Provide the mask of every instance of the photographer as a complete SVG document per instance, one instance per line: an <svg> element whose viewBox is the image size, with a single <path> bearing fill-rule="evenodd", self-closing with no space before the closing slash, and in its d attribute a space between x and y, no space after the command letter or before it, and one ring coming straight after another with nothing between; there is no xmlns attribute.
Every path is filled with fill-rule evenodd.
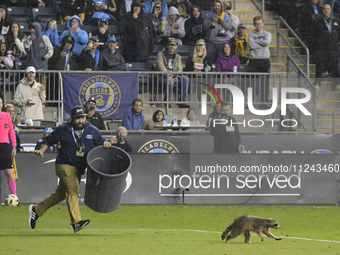
<svg viewBox="0 0 340 255"><path fill-rule="evenodd" d="M127 134L127 130L125 127L121 126L117 128L117 136L110 139L110 141L112 145L120 148L127 152L132 152L132 147L126 140Z"/></svg>
<svg viewBox="0 0 340 255"><path fill-rule="evenodd" d="M244 145L242 144L241 137L235 118L230 115L231 111L231 106L227 103L223 102L221 109L221 116L218 115L214 117L210 124L210 133L214 138L214 149L213 153L242 153L245 149Z"/></svg>
<svg viewBox="0 0 340 255"><path fill-rule="evenodd" d="M230 38L234 37L238 28L239 22L239 17L234 14L233 13L232 9L232 5L231 1L225 1L223 2L224 12L227 13L231 21L232 27L230 30L227 30L227 35L229 41L230 39Z"/></svg>
<svg viewBox="0 0 340 255"><path fill-rule="evenodd" d="M248 55L249 57L250 50L248 42L247 25L244 23L239 23L237 33L233 38L231 38L229 42L231 43L232 47L232 53L233 51L238 58L239 58L241 65L247 65L249 62Z"/></svg>
<svg viewBox="0 0 340 255"><path fill-rule="evenodd" d="M106 19L100 19L98 22L97 29L91 34L90 32L89 35L90 37L95 36L97 36L99 40L99 45L98 47L99 51L103 51L101 50L105 49L105 44L107 41L109 37L108 26L108 20Z"/></svg>

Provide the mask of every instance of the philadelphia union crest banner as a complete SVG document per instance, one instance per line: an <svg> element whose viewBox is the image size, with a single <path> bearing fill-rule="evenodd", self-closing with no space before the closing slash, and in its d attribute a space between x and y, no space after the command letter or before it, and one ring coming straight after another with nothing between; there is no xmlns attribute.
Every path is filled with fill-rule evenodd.
<svg viewBox="0 0 340 255"><path fill-rule="evenodd" d="M131 108L131 104L134 99L138 97L138 73L133 73L123 74L119 73L105 74L66 74L62 74L63 82L63 92L64 112L63 114L64 120L70 119L70 112L73 107L77 105L81 105L84 106L87 100L91 97L95 97L96 101L96 111L102 115L103 119L122 119L125 112Z"/></svg>

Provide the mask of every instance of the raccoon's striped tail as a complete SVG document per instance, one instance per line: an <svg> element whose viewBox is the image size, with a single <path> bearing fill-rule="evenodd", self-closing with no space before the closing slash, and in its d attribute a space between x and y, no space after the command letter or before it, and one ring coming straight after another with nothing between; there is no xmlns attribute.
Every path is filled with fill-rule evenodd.
<svg viewBox="0 0 340 255"><path fill-rule="evenodd" d="M232 225L229 225L226 229L226 230L222 232L221 239L222 240L224 240L228 234L231 230Z"/></svg>

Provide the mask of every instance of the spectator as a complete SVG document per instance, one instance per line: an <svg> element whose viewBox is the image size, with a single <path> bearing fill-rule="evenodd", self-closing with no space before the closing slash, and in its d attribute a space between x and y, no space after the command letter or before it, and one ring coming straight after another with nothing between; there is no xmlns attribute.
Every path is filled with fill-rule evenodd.
<svg viewBox="0 0 340 255"><path fill-rule="evenodd" d="M27 51L27 61L26 59L27 66L33 66L39 70L48 70L48 60L53 54L53 47L49 39L46 35L41 35L41 26L38 22L34 22L28 26L31 34L24 42L24 45Z"/></svg>
<svg viewBox="0 0 340 255"><path fill-rule="evenodd" d="M197 40L196 45L194 51L188 58L186 62L186 67L185 65L184 71L191 72L199 72L210 71L212 70L211 63L207 54L206 48L206 44L204 40L205 39L201 39Z"/></svg>
<svg viewBox="0 0 340 255"><path fill-rule="evenodd" d="M143 6L140 0L133 0L131 10L124 19L120 28L123 32L123 43L125 47L125 59L127 63L136 62L146 62L149 56L152 52L154 48L154 40L156 36L152 21L150 15L145 13L142 8Z"/></svg>
<svg viewBox="0 0 340 255"><path fill-rule="evenodd" d="M86 117L85 109L80 106L76 106L71 111L71 120L65 124L57 127L52 134L46 137L40 150L34 151L34 153L43 157L46 149L50 146L59 142L61 145L56 160L55 170L56 174L59 178L59 183L55 192L50 195L43 201L35 205L29 205L29 225L33 230L36 226L36 221L51 207L57 204L65 199L68 207L74 233L78 232L84 227L89 224L90 220L82 220L78 202L79 192L80 176L84 174L87 163L86 161L89 151L95 147L101 145L105 148L108 148L112 145L104 139L98 129L86 122Z"/></svg>
<svg viewBox="0 0 340 255"><path fill-rule="evenodd" d="M339 56L338 47L338 43L340 39L340 21L337 17L332 17L332 12L330 4L323 4L322 9L322 15L318 16L313 22L311 29L313 38L316 48L316 71L315 78L316 84L315 86L317 90L320 90L321 82L322 78L322 74L326 69L332 73L333 80L333 90L340 90L340 85L336 85L334 82L337 79L333 79L340 77L338 69L338 62Z"/></svg>
<svg viewBox="0 0 340 255"><path fill-rule="evenodd" d="M320 0L309 0L307 5L306 3L302 8L299 23L299 31L301 39L306 46L307 46L310 51L310 54L314 55L314 51L315 51L312 39L311 23L312 25L313 20L315 20L318 14L321 13L321 9L322 1Z"/></svg>
<svg viewBox="0 0 340 255"><path fill-rule="evenodd" d="M94 32L89 34L90 37L95 36L97 36L99 40L99 45L98 47L99 51L103 51L101 50L105 49L105 44L107 41L109 37L108 26L108 20L106 19L100 19L98 22L97 28Z"/></svg>
<svg viewBox="0 0 340 255"><path fill-rule="evenodd" d="M40 149L43 144L43 140L54 131L53 130L51 127L46 127L44 130L44 131L40 140L38 140L34 149L34 151L39 150L40 150ZM57 152L58 150L58 145L56 144L53 145L48 147L45 152Z"/></svg>
<svg viewBox="0 0 340 255"><path fill-rule="evenodd" d="M232 52L239 58L241 66L242 65L248 65L249 61L248 56L249 58L250 50L248 42L247 25L244 23L239 23L237 33L237 35L231 38L229 42L231 43L232 47ZM246 71L248 70L248 67L245 67Z"/></svg>
<svg viewBox="0 0 340 255"><path fill-rule="evenodd" d="M19 23L15 22L13 22L10 27L10 29L7 33L5 43L6 41L6 48L13 51L13 56L15 57L15 61L21 61L25 60L27 55L25 49L23 42L24 41L26 40L26 37L22 31L21 31Z"/></svg>
<svg viewBox="0 0 340 255"><path fill-rule="evenodd" d="M156 127L160 127L164 126L164 120L165 114L163 110L161 109L157 109L153 114L152 119L146 120L144 123L144 129L147 130L152 130Z"/></svg>
<svg viewBox="0 0 340 255"><path fill-rule="evenodd" d="M163 18L164 27L164 31L162 35L162 37L169 38L169 37L179 39L177 40L179 45L183 45L181 39L183 39L185 35L184 23L184 19L180 16L178 11L175 7L171 6L169 10L167 17Z"/></svg>
<svg viewBox="0 0 340 255"><path fill-rule="evenodd" d="M238 28L239 22L239 17L234 14L233 13L232 9L232 5L231 1L225 1L223 2L224 12L226 13L230 16L227 18L231 20L232 28L229 30L227 30L227 34L228 40L229 40L236 35L236 32Z"/></svg>
<svg viewBox="0 0 340 255"><path fill-rule="evenodd" d="M163 28L162 21L162 7L161 3L155 3L153 6L152 12L151 13L151 17L154 27L156 35L156 39L155 42L157 43L161 42L161 36L160 36L163 32L164 26Z"/></svg>
<svg viewBox="0 0 340 255"><path fill-rule="evenodd" d="M71 35L74 39L74 46L73 51L79 56L84 48L85 48L87 43L88 43L88 35L86 31L82 30L79 26L81 22L78 16L74 15L68 20L67 24L68 30L63 31L59 38L60 43L62 42L62 38L67 35Z"/></svg>
<svg viewBox="0 0 340 255"><path fill-rule="evenodd" d="M165 0L146 0L145 4L143 8L144 12L147 13L153 13L153 11L155 7L156 4L160 4L161 6L162 14L161 12L161 17L166 17L168 13L168 8L167 1Z"/></svg>
<svg viewBox="0 0 340 255"><path fill-rule="evenodd" d="M204 20L201 14L201 9L199 6L195 5L192 8L192 12L190 18L186 20L184 25L185 29L185 36L183 40L183 44L190 45L194 46L198 39L204 39L206 35L206 32L204 28L203 29L203 24Z"/></svg>
<svg viewBox="0 0 340 255"><path fill-rule="evenodd" d="M225 42L222 46L221 53L216 62L216 71L219 72L233 72L234 70L234 66L237 66L237 72L240 72L241 68L240 66L240 62L237 56L234 55L231 49L232 49L231 43L229 42Z"/></svg>
<svg viewBox="0 0 340 255"><path fill-rule="evenodd" d="M132 152L132 146L127 142L126 138L128 133L126 128L122 126L121 126L117 128L117 136L110 139L110 141L112 145L120 148L127 152Z"/></svg>
<svg viewBox="0 0 340 255"><path fill-rule="evenodd" d="M126 65L123 56L116 51L116 45L117 47L116 39L114 36L110 36L107 41L107 48L100 53L99 67L101 70L114 71L126 71Z"/></svg>
<svg viewBox="0 0 340 255"><path fill-rule="evenodd" d="M117 6L114 0L86 0L85 7L85 14L86 12L85 19L86 23L91 24L89 25L97 26L98 23L100 19L107 19L109 24L111 25L115 25L118 23L116 22Z"/></svg>
<svg viewBox="0 0 340 255"><path fill-rule="evenodd" d="M132 103L132 107L130 110L126 111L123 117L123 120L122 125L128 130L141 130L143 129L144 121L144 116L142 112L143 106L142 100L138 99L135 99Z"/></svg>
<svg viewBox="0 0 340 255"><path fill-rule="evenodd" d="M305 1L303 0L295 0L295 6L289 9L287 15L287 22L292 29L299 35L300 35L300 32L298 28L299 26L299 22L302 11L303 5L304 7Z"/></svg>
<svg viewBox="0 0 340 255"><path fill-rule="evenodd" d="M19 151L23 151L23 147L21 146L21 142L19 133L19 129L17 126L17 124L21 122L21 117L15 115L15 108L13 104L6 104L4 108L4 111L10 114L12 120L12 124L14 129L16 141L16 150Z"/></svg>
<svg viewBox="0 0 340 255"><path fill-rule="evenodd" d="M193 3L189 0L171 0L170 5L170 6L174 6L179 12L179 15L184 18L190 17L189 16L189 15L192 11Z"/></svg>
<svg viewBox="0 0 340 255"><path fill-rule="evenodd" d="M270 65L271 67L270 59L270 55L269 46L271 42L272 37L271 33L264 30L264 24L262 16L257 16L253 18L253 23L256 29L249 33L248 37L248 41L250 49L249 62L249 72L261 72L270 73ZM254 84L257 89L257 94L260 94L260 102L264 103L268 102L269 88L269 76L264 76L260 79L256 79L260 82L258 85ZM269 106L263 103L260 107L265 109Z"/></svg>
<svg viewBox="0 0 340 255"><path fill-rule="evenodd" d="M79 17L81 25L82 24L83 24L85 18L85 14L84 5L82 0L62 0L61 4L60 5L60 18L59 23L63 25L66 25L69 20L72 16L76 15Z"/></svg>
<svg viewBox="0 0 340 255"><path fill-rule="evenodd" d="M97 112L96 111L96 101L95 97L90 97L87 101L85 105L86 112L87 114L87 118L86 116L87 121L91 123L92 125L96 127L100 130L106 130L104 122L102 116Z"/></svg>
<svg viewBox="0 0 340 255"><path fill-rule="evenodd" d="M36 74L36 70L33 66L28 66L26 71L27 76L21 80L15 92L13 101L15 105L17 105L21 114L25 116L26 119L32 119L35 126L40 126L41 122L44 118L43 111L43 107L42 105L45 101L46 97L45 90L43 85L35 81Z"/></svg>
<svg viewBox="0 0 340 255"><path fill-rule="evenodd" d="M200 125L199 121L197 119L196 113L195 109L191 108L187 111L186 117L181 120L180 125L183 126L191 126Z"/></svg>
<svg viewBox="0 0 340 255"><path fill-rule="evenodd" d="M2 5L4 4L0 5L0 34L5 37L6 37L7 34L9 30L10 26L11 23L13 22L11 18L8 16L7 9L6 5Z"/></svg>
<svg viewBox="0 0 340 255"><path fill-rule="evenodd" d="M157 54L157 70L164 72L172 72L181 71L183 65L181 56L175 52L177 48L177 40L174 38L169 38L166 46L162 51ZM168 101L171 94L174 86L177 85L183 89L180 90L182 93L182 99L185 103L187 96L190 82L189 78L185 75L177 76L179 75L173 75L169 74L161 78L159 82L164 85L165 96L164 101ZM180 104L177 106L185 108L189 108L189 105L185 104Z"/></svg>
<svg viewBox="0 0 340 255"><path fill-rule="evenodd" d="M15 157L16 153L16 140L14 131L10 114L2 111L1 110L3 107L3 102L1 98L0 99L0 154L0 170L5 170L6 178L7 176L7 181L11 194L17 195L16 190L16 185L14 177L12 173L13 166L12 163L12 157Z"/></svg>
<svg viewBox="0 0 340 255"><path fill-rule="evenodd" d="M221 117L215 116L211 122L210 127L210 133L214 138L214 148L213 153L239 153L244 151L244 145L242 144L241 137L236 120L230 115L231 109L229 103L223 103L221 107ZM215 119L220 119L225 120L225 124L219 121L219 123L215 123Z"/></svg>
<svg viewBox="0 0 340 255"><path fill-rule="evenodd" d="M227 31L233 29L232 23L230 18L228 14L222 11L223 9L222 4L220 0L215 0L210 7L212 12L207 14L204 20L204 28L207 32L206 40L207 42L207 48L208 54L211 58L212 62L216 62L216 59L219 55L222 44L230 39L227 34Z"/></svg>
<svg viewBox="0 0 340 255"><path fill-rule="evenodd" d="M12 56L11 52L7 50L5 42L1 42L0 45L0 69L12 69L14 66L14 62L15 58ZM0 74L0 77L2 77L4 75Z"/></svg>
<svg viewBox="0 0 340 255"><path fill-rule="evenodd" d="M43 35L47 36L52 44L53 48L54 48L60 44L59 42L59 38L57 26L57 22L55 20L51 19L52 20L48 20L45 24L45 26L42 32L41 31L41 35Z"/></svg>
<svg viewBox="0 0 340 255"><path fill-rule="evenodd" d="M80 65L80 69L83 70L88 71L92 71L99 68L100 51L97 49L99 45L99 40L97 36L92 36L89 41L87 45L83 50L79 57Z"/></svg>
<svg viewBox="0 0 340 255"><path fill-rule="evenodd" d="M74 43L74 39L71 35L67 35L62 38L61 44L54 49L54 53L50 59L48 60L48 64L49 70L67 70L67 65L69 65L69 69L72 70L79 70L79 56L73 51Z"/></svg>
<svg viewBox="0 0 340 255"><path fill-rule="evenodd" d="M27 0L27 7L32 8L41 8L50 7L51 5L51 4L50 0Z"/></svg>

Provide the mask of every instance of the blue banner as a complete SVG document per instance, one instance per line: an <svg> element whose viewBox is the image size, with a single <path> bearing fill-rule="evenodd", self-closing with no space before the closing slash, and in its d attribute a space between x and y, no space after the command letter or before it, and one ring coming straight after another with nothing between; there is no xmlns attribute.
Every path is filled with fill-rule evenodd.
<svg viewBox="0 0 340 255"><path fill-rule="evenodd" d="M63 114L64 120L70 119L70 112L73 107L77 105L81 105L84 106L89 97L96 97L96 111L102 115L103 119L122 119L125 112L131 108L131 104L134 99L138 97L138 73L129 73L125 74L118 73L94 75L95 74L68 74L62 73L63 85L63 94L64 110Z"/></svg>

